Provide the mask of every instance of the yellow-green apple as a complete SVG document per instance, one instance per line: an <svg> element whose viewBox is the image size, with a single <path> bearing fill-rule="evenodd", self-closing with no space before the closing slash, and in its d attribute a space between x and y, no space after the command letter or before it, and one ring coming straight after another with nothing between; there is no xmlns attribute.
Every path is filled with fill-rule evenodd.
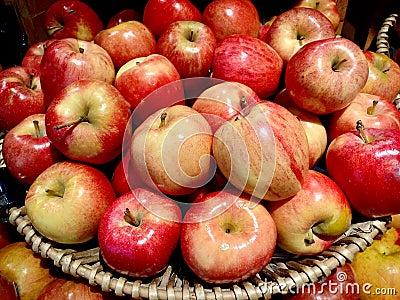
<svg viewBox="0 0 400 300"><path fill-rule="evenodd" d="M346 195L354 210L366 217L371 218L386 216L400 213L400 202L396 200L400 198L400 178L398 175L400 171L400 129L364 128L361 120L357 121L356 130L341 134L337 137L329 144L326 155L326 168L330 177L340 186Z"/></svg>
<svg viewBox="0 0 400 300"><path fill-rule="evenodd" d="M257 9L252 1L232 0L216 0L208 3L202 14L202 22L209 26L214 33L217 40L220 41L226 37L233 34L242 34L251 36L257 38L259 33L260 23L260 18Z"/></svg>
<svg viewBox="0 0 400 300"><path fill-rule="evenodd" d="M4 137L2 149L3 158L6 166L15 179L25 184L31 184L39 174L56 162L63 160L64 157L59 150L52 145L46 133L45 126L45 113L40 114L34 114L27 117L9 131Z"/></svg>
<svg viewBox="0 0 400 300"><path fill-rule="evenodd" d="M101 218L99 225L98 238L101 255L107 265L114 270L125 275L137 277L148 277L158 274L166 268L172 255L176 248L180 237L182 214L180 208L176 202L165 196L147 189L142 188L138 188L117 198L109 207Z"/></svg>
<svg viewBox="0 0 400 300"><path fill-rule="evenodd" d="M317 114L328 114L346 107L362 89L367 81L369 72L368 63L366 58L359 46L352 41L346 38L328 38L307 43L294 54L287 64L285 74L285 85L288 92L295 104L304 109Z"/></svg>
<svg viewBox="0 0 400 300"><path fill-rule="evenodd" d="M1 275L0 276L0 294L2 295L2 299L5 300L19 300L19 298L16 284L7 279L5 276Z"/></svg>
<svg viewBox="0 0 400 300"><path fill-rule="evenodd" d="M44 97L40 82L40 77L39 73L33 69L20 66L14 66L0 71L0 131L8 131L30 115L38 113L44 113L46 109L44 102Z"/></svg>
<svg viewBox="0 0 400 300"><path fill-rule="evenodd" d="M212 29L203 23L196 21L175 21L166 28L160 36L157 42L157 52L170 60L174 65L182 78L197 77L206 77L210 75L210 70L213 58L214 51L217 45L217 42Z"/></svg>
<svg viewBox="0 0 400 300"><path fill-rule="evenodd" d="M178 104L159 110L144 120L134 131L131 142L131 161L139 176L147 186L169 195L182 195L191 193L197 188L203 185L211 179L216 168L211 157L211 150L213 137L210 126L205 118L195 110L187 106Z"/></svg>
<svg viewBox="0 0 400 300"><path fill-rule="evenodd" d="M381 53L375 52L371 50L364 50L363 52L368 62L369 72L368 80L364 86L361 91L362 92L373 94L393 101L400 92L400 67L394 60L387 56Z"/></svg>
<svg viewBox="0 0 400 300"><path fill-rule="evenodd" d="M196 21L200 22L202 19L202 15L198 8L189 0L171 0L167 1L163 0L150 0L146 2L143 13L143 22L150 30L155 36L158 39L160 35L164 32L169 25L170 24L176 21Z"/></svg>
<svg viewBox="0 0 400 300"><path fill-rule="evenodd" d="M296 116L300 121L306 133L309 147L309 168L312 169L323 157L325 153L327 146L328 142L327 131L325 125L322 121L321 117L315 114L300 108L296 105L288 94L286 89L284 88L274 97L274 102L283 106Z"/></svg>
<svg viewBox="0 0 400 300"><path fill-rule="evenodd" d="M49 39L44 41L40 41L31 45L26 52L21 62L21 67L31 68L37 71L38 72L40 72L40 65L44 52L49 45L54 41L57 39Z"/></svg>
<svg viewBox="0 0 400 300"><path fill-rule="evenodd" d="M222 190L207 194L201 201L191 206L185 214L182 225L180 243L181 252L184 260L190 268L200 279L213 284L229 284L236 283L254 276L269 264L275 249L277 233L275 224L268 211L262 204L251 201L245 194L237 194Z"/></svg>
<svg viewBox="0 0 400 300"><path fill-rule="evenodd" d="M58 92L76 80L87 79L96 79L104 81L110 84L114 84L115 74L115 69L111 58L105 49L92 42L85 41L72 38L67 38L55 41L48 46L42 57L40 68L40 80L44 97L45 106L49 106L51 102Z"/></svg>
<svg viewBox="0 0 400 300"><path fill-rule="evenodd" d="M127 62L132 59L139 57L147 56L156 52L156 39L150 30L141 22L134 20L127 21L110 28L103 29L94 37L94 43L106 50L111 57L116 69L118 69Z"/></svg>
<svg viewBox="0 0 400 300"><path fill-rule="evenodd" d="M54 164L41 173L30 186L26 195L25 204L28 216L36 230L45 237L56 242L66 244L79 244L90 240L96 236L99 220L109 205L115 200L116 196L110 181L102 172L92 166L82 163L65 160Z"/></svg>
<svg viewBox="0 0 400 300"><path fill-rule="evenodd" d="M262 23L260 27L259 32L258 38L266 42L266 39L267 33L270 28L270 26L274 20L275 20L277 16L276 15L271 17L270 18L270 19L264 23Z"/></svg>
<svg viewBox="0 0 400 300"><path fill-rule="evenodd" d="M273 200L280 200L293 196L300 190L309 168L309 153L307 137L303 127L298 119L288 110L282 106L270 101L265 102L254 105L248 110L232 119L223 123L214 134L212 150L218 167L231 184L240 190L260 199Z"/></svg>
<svg viewBox="0 0 400 300"><path fill-rule="evenodd" d="M282 249L290 253L302 255L317 254L329 248L337 238L345 232L350 226L352 219L352 211L349 202L340 187L330 178L326 175L314 170L309 170L301 189L297 194L292 197L279 201L271 201L266 203L267 208L271 215L277 227L277 245Z"/></svg>
<svg viewBox="0 0 400 300"><path fill-rule="evenodd" d="M181 78L179 73L172 62L165 56L158 54L150 54L150 55L133 59L124 64L117 72L114 85L121 93L130 104L132 110L150 94L166 84L171 83L171 89L174 85L176 88L176 93L180 93L176 97L184 98L184 92L182 83L180 81ZM154 99L161 103L159 109L168 105L168 103L162 104L163 100L167 97L159 97ZM154 103L155 108L158 104Z"/></svg>
<svg viewBox="0 0 400 300"><path fill-rule="evenodd" d="M292 56L302 47L306 44L312 41L336 37L335 29L329 19L324 14L317 10L305 7L293 7L278 15L271 25L266 35L265 40L272 48L274 48L281 57L285 66Z"/></svg>
<svg viewBox="0 0 400 300"><path fill-rule="evenodd" d="M386 300L398 299L398 295L400 288L400 283L399 279L400 275L399 265L400 255L400 230L394 228L390 228L379 238L373 241L372 245L368 247L362 252L356 253L355 257L351 264L355 277L355 281L360 287L359 300L379 299Z"/></svg>
<svg viewBox="0 0 400 300"><path fill-rule="evenodd" d="M400 129L400 112L390 100L376 95L360 92L347 107L333 113L328 117L327 126L329 141L331 141L336 137L341 134L355 129L355 125L358 120L362 120L365 127L370 128L387 128Z"/></svg>
<svg viewBox="0 0 400 300"><path fill-rule="evenodd" d="M120 24L124 22L133 20L141 22L142 20L142 16L140 12L139 14L139 11L132 8L127 8L122 10L111 16L107 23L106 28L110 28Z"/></svg>
<svg viewBox="0 0 400 300"><path fill-rule="evenodd" d="M249 87L243 84L236 82L219 81L215 80L215 84L203 91L193 103L192 108L202 114L210 124L212 132L215 132L224 122L233 118L251 106L262 101L254 91Z"/></svg>
<svg viewBox="0 0 400 300"><path fill-rule="evenodd" d="M295 7L307 7L315 9L323 13L330 21L335 29L336 30L338 29L340 22L340 16L338 8L335 0L298 0L294 6Z"/></svg>
<svg viewBox="0 0 400 300"><path fill-rule="evenodd" d="M280 81L283 68L283 60L273 48L263 41L257 38L248 35L238 34L233 34L223 39L217 46L214 52L214 56L212 66L212 77L227 81L235 81L246 85L253 89L262 100L274 94L278 88Z"/></svg>
<svg viewBox="0 0 400 300"><path fill-rule="evenodd" d="M389 224L387 225L390 227L394 227L398 229L400 229L400 214L396 214L391 216L391 220Z"/></svg>
<svg viewBox="0 0 400 300"><path fill-rule="evenodd" d="M97 14L89 5L82 1L76 0L59 0L51 4L47 9L45 13L45 25L48 36L55 39L74 38L87 41L92 41L94 37L99 31L103 29L103 23Z"/></svg>
<svg viewBox="0 0 400 300"><path fill-rule="evenodd" d="M51 267L52 265L46 259L35 253L28 246L25 241L21 241L12 243L0 249L0 274L16 284L18 293L18 300L28 300L37 299L42 289L50 282L57 278Z"/></svg>
<svg viewBox="0 0 400 300"><path fill-rule="evenodd" d="M59 92L53 100L45 114L45 121L46 131L51 143L67 157L71 159L94 164L103 164L109 162L118 156L122 150L122 143L125 130L131 116L130 105L121 94L113 85L101 80L85 79L87 80L79 80L74 82Z"/></svg>

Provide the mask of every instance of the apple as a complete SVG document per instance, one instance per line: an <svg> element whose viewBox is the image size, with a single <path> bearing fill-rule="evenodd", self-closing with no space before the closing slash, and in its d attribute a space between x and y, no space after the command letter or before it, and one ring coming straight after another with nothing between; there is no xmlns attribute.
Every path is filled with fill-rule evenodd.
<svg viewBox="0 0 400 300"><path fill-rule="evenodd" d="M239 34L234 34L223 39L217 46L214 52L214 56L212 66L212 77L227 81L235 81L246 85L253 89L262 100L272 95L277 91L280 81L281 75L283 68L283 60L273 48L261 40L252 36Z"/></svg>
<svg viewBox="0 0 400 300"><path fill-rule="evenodd" d="M66 87L74 81L84 79L96 79L101 80L110 84L114 84L115 74L115 69L111 58L105 49L92 42L85 41L71 38L66 38L55 41L49 45L43 55L40 68L40 80L44 96L44 101L47 108L60 90Z"/></svg>
<svg viewBox="0 0 400 300"><path fill-rule="evenodd" d="M400 204L397 200L400 196L400 178L398 175L400 171L400 129L364 128L363 123L357 120L356 130L342 134L337 137L329 144L326 155L326 168L329 175L341 188L346 195L354 210L366 217L371 218L386 216L400 213Z"/></svg>
<svg viewBox="0 0 400 300"><path fill-rule="evenodd" d="M197 21L175 21L166 28L160 36L157 42L157 52L166 57L173 63L182 78L195 77L209 77L214 51L217 45L216 39L213 32L209 26Z"/></svg>
<svg viewBox="0 0 400 300"><path fill-rule="evenodd" d="M45 25L49 38L57 39L72 38L88 41L92 41L94 37L99 31L103 29L103 23L95 11L88 5L85 2L76 0L59 0L49 5L45 13Z"/></svg>
<svg viewBox="0 0 400 300"><path fill-rule="evenodd" d="M87 79L75 81L57 94L48 108L45 114L45 125L47 134L53 146L70 159L93 164L103 164L109 162L118 156L122 150L122 143L125 130L131 116L130 105L116 88L112 85L104 81Z"/></svg>
<svg viewBox="0 0 400 300"><path fill-rule="evenodd" d="M387 225L390 227L394 227L398 229L400 229L400 214L396 214L391 216L391 220L389 224Z"/></svg>
<svg viewBox="0 0 400 300"><path fill-rule="evenodd" d="M150 30L141 22L134 20L127 21L110 28L103 29L94 37L94 43L106 50L111 57L115 68L118 69L127 62L132 59L139 57L147 56L156 52L156 39Z"/></svg>
<svg viewBox="0 0 400 300"><path fill-rule="evenodd" d="M387 128L400 129L400 112L391 101L385 98L367 93L360 92L347 107L333 113L329 117L327 123L327 129L330 142L336 137L341 134L355 129L354 124L356 124L357 120L362 120L365 127L380 128Z"/></svg>
<svg viewBox="0 0 400 300"><path fill-rule="evenodd" d="M217 284L233 284L254 276L268 265L275 250L277 233L275 224L266 208L259 203L252 202L248 196L221 190L207 194L201 202L192 205L185 214L182 225L180 241L181 252L184 260L197 277L208 283Z"/></svg>
<svg viewBox="0 0 400 300"><path fill-rule="evenodd" d="M151 188L169 195L184 195L190 193L207 182L212 178L215 167L211 159L212 135L211 129L206 119L199 113L190 107L178 104L159 110L144 120L133 132L130 148L133 166L144 183Z"/></svg>
<svg viewBox="0 0 400 300"><path fill-rule="evenodd" d="M99 224L98 238L101 255L107 265L112 269L124 275L136 277L149 277L158 274L166 268L173 253L178 244L181 228L181 223L182 215L178 204L169 198L158 193L142 188L138 188L119 197L111 204L102 217Z"/></svg>
<svg viewBox="0 0 400 300"><path fill-rule="evenodd" d="M298 0L294 7L307 7L315 9L323 13L330 21L335 29L336 30L338 29L341 19L340 21L340 16L338 8L335 0Z"/></svg>
<svg viewBox="0 0 400 300"><path fill-rule="evenodd" d="M39 254L34 253L24 241L18 241L10 244L0 249L0 275L5 277L10 281L16 284L19 297L16 299L24 300L37 299L42 289L50 282L57 278L51 268L51 266L46 259L42 258Z"/></svg>
<svg viewBox="0 0 400 300"><path fill-rule="evenodd" d="M266 37L272 23L276 18L278 16L274 15L269 20L264 23L262 23L259 29L259 31L258 38L266 42Z"/></svg>
<svg viewBox="0 0 400 300"><path fill-rule="evenodd" d="M309 169L309 151L307 137L304 129L299 120L287 109L280 105L270 101L265 101L251 107L243 113L223 123L214 134L212 152L218 167L229 182L239 190L249 194L256 198L270 200L281 200L292 196L299 192Z"/></svg>
<svg viewBox="0 0 400 300"><path fill-rule="evenodd" d="M77 162L69 161L62 161L54 164L41 173L30 186L27 192L25 203L27 214L33 225L38 232L47 238L58 243L67 244L79 244L88 241L96 237L99 220L109 205L115 200L116 196L110 181L101 171L89 165Z"/></svg>
<svg viewBox="0 0 400 300"><path fill-rule="evenodd" d="M133 20L141 22L142 21L142 17L140 13L136 10L131 8L127 8L120 11L115 14L108 20L106 28L110 28L120 24L124 22Z"/></svg>
<svg viewBox="0 0 400 300"><path fill-rule="evenodd" d="M44 52L49 45L57 39L49 39L47 40L38 42L31 45L30 45L23 58L22 57L21 65L22 67L31 68L35 70L37 71L35 72L40 72L40 65Z"/></svg>
<svg viewBox="0 0 400 300"><path fill-rule="evenodd" d="M287 64L285 74L285 85L288 92L294 103L301 108L316 114L328 114L346 107L356 96L361 90L367 81L369 72L368 65L366 58L359 46L350 40L345 38L329 38L310 42L305 45L294 54Z"/></svg>
<svg viewBox="0 0 400 300"><path fill-rule="evenodd" d="M363 52L368 62L369 72L368 79L361 91L362 92L373 94L387 99L392 102L400 92L400 67L394 60L387 56L381 53L376 52L369 50L364 50Z"/></svg>
<svg viewBox="0 0 400 300"><path fill-rule="evenodd" d="M8 222L0 222L0 248L12 243L15 242L19 241L18 237L15 230L15 227L13 226Z"/></svg>
<svg viewBox="0 0 400 300"><path fill-rule="evenodd" d="M271 201L266 203L267 208L271 215L277 227L277 245L282 249L292 254L307 255L314 255L328 249L338 237L339 237L348 229L351 224L352 218L352 212L350 204L341 188L330 178L326 175L314 170L309 170L300 191L292 197L279 201Z"/></svg>
<svg viewBox="0 0 400 300"><path fill-rule="evenodd" d="M33 69L27 68L20 66L14 66L0 71L0 131L8 131L18 124L24 119L30 115L40 113L44 113L46 109L44 103L44 96L41 86L39 73Z"/></svg>
<svg viewBox="0 0 400 300"><path fill-rule="evenodd" d="M224 38L233 34L239 34L248 35L257 38L259 34L260 24L260 19L258 11L252 1L232 0L215 0L208 3L202 14L202 22L209 26L214 33L217 41L221 41Z"/></svg>
<svg viewBox="0 0 400 300"><path fill-rule="evenodd" d="M143 15L143 24L147 26L157 39L166 29L170 24L176 21L196 21L201 22L202 18L202 15L198 8L189 0L171 0L167 1L163 0L148 0L144 8Z"/></svg>
<svg viewBox="0 0 400 300"><path fill-rule="evenodd" d="M355 277L356 283L361 287L360 292L359 299L363 300L372 299L394 299L398 298L398 292L400 289L400 282L398 279L400 275L399 265L400 253L400 231L394 228L390 228L383 234L381 238L373 241L372 245L368 247L362 252L356 253L355 257L351 264Z"/></svg>
<svg viewBox="0 0 400 300"><path fill-rule="evenodd" d="M35 180L37 176L54 163L65 159L59 150L52 145L45 131L45 113L42 114L34 114L27 117L9 131L4 137L2 149L3 158L6 166L10 172L16 179L25 184L30 184Z"/></svg>
<svg viewBox="0 0 400 300"><path fill-rule="evenodd" d="M179 73L172 62L165 56L158 54L151 54L148 56L135 58L124 64L117 72L114 85L131 105L131 109L134 110L140 102L144 101L147 96L161 87L169 83L173 83L169 86L176 86L177 97L184 99L184 92L182 83L180 81L181 78ZM153 99L163 103L162 99ZM165 106L169 106L166 103Z"/></svg>
<svg viewBox="0 0 400 300"><path fill-rule="evenodd" d="M19 298L16 284L10 281L5 277L1 275L0 276L0 294L2 295L2 299L5 300L19 300Z"/></svg>
<svg viewBox="0 0 400 300"><path fill-rule="evenodd" d="M329 19L321 12L313 8L301 7L293 7L278 15L272 23L266 35L265 40L270 46L276 50L283 60L285 66L293 55L302 47L309 42L319 40L336 37L335 29Z"/></svg>

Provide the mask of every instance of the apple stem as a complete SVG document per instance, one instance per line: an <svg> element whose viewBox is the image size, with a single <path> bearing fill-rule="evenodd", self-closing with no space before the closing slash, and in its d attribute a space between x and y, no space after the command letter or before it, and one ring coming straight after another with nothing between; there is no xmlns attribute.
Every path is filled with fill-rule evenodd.
<svg viewBox="0 0 400 300"><path fill-rule="evenodd" d="M33 120L33 123L35 131L35 138L40 138L41 136L40 130L39 123L37 120Z"/></svg>
<svg viewBox="0 0 400 300"><path fill-rule="evenodd" d="M130 224L136 227L138 227L140 224L140 219L132 213L129 209L130 208L126 208L124 212L124 220Z"/></svg>
<svg viewBox="0 0 400 300"><path fill-rule="evenodd" d="M247 100L245 96L242 96L240 100L240 107L243 109L247 107L248 105L248 104Z"/></svg>
<svg viewBox="0 0 400 300"><path fill-rule="evenodd" d="M356 130L359 132L364 143L369 143L371 141L366 133L365 134L364 126L361 120L358 120L356 124Z"/></svg>
<svg viewBox="0 0 400 300"><path fill-rule="evenodd" d="M71 121L60 125L56 125L55 124L54 129L58 130L63 128L68 127L79 124L79 123L83 122L87 122L89 121L87 116L80 116L77 120Z"/></svg>
<svg viewBox="0 0 400 300"><path fill-rule="evenodd" d="M192 43L194 40L194 32L195 31L191 30L189 39Z"/></svg>
<svg viewBox="0 0 400 300"><path fill-rule="evenodd" d="M63 193L61 193L51 189L46 189L45 192L51 196L54 196L62 198L63 197Z"/></svg>
<svg viewBox="0 0 400 300"><path fill-rule="evenodd" d="M311 245L311 244L315 243L313 232L311 227L308 231L304 240L307 245Z"/></svg>
<svg viewBox="0 0 400 300"><path fill-rule="evenodd" d="M166 112L163 112L160 117L160 121L159 128L164 127L162 126L166 126L165 125L167 114Z"/></svg>
<svg viewBox="0 0 400 300"><path fill-rule="evenodd" d="M332 70L336 72L339 69L340 65L347 61L347 59L342 59L341 61L335 62L333 66L332 65Z"/></svg>
<svg viewBox="0 0 400 300"><path fill-rule="evenodd" d="M81 47L79 47L79 51L80 53L84 53L84 49Z"/></svg>
<svg viewBox="0 0 400 300"><path fill-rule="evenodd" d="M299 45L302 46L303 45L303 41L305 38L305 36L303 35L301 35L297 37L298 41L299 41Z"/></svg>
<svg viewBox="0 0 400 300"><path fill-rule="evenodd" d="M34 72L30 72L30 78L29 85L28 87L33 90L34 90L38 87L36 85L32 86L34 76L35 76Z"/></svg>
<svg viewBox="0 0 400 300"><path fill-rule="evenodd" d="M373 115L376 107L379 101L377 100L373 100L372 106L368 107L367 110L367 114L369 115Z"/></svg>

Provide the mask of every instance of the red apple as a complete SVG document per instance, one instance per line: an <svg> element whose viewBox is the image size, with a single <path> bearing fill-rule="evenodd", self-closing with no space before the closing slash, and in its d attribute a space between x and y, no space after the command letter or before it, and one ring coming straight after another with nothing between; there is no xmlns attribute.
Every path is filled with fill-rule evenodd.
<svg viewBox="0 0 400 300"><path fill-rule="evenodd" d="M197 7L189 0L171 0L167 1L163 0L148 0L144 8L143 17L143 22L150 30L154 34L157 39L166 29L170 24L176 21L196 21L200 22L202 19L201 13Z"/></svg>
<svg viewBox="0 0 400 300"><path fill-rule="evenodd" d="M258 12L252 1L234 0L215 0L208 3L202 14L203 15L202 22L209 26L214 33L217 40L220 41L226 37L235 34L239 34L248 35L257 38L259 34L260 24L260 20Z"/></svg>
<svg viewBox="0 0 400 300"><path fill-rule="evenodd" d="M44 103L44 99L43 92L41 88L39 72L32 69L19 66L11 67L0 71L0 131L6 131L10 130L28 116L39 113L44 113L46 109Z"/></svg>
<svg viewBox="0 0 400 300"><path fill-rule="evenodd" d="M181 211L177 203L167 197L143 188L138 188L117 198L109 207L102 217L99 224L98 238L101 255L108 266L118 272L125 275L137 277L148 277L159 273L165 269L178 243L181 229Z"/></svg>
<svg viewBox="0 0 400 300"><path fill-rule="evenodd" d="M366 217L372 218L391 215L400 213L400 202L396 200L400 198L400 178L398 175L400 171L400 129L364 128L362 122L357 121L357 130L341 134L332 141L328 147L326 155L326 165L328 173L333 180L340 186L346 195L354 210Z"/></svg>
<svg viewBox="0 0 400 300"><path fill-rule="evenodd" d="M209 76L215 48L216 48L217 44L213 31L206 25L197 21L175 21L168 26L160 36L157 43L157 51L169 59L174 65L182 78L195 77L205 77Z"/></svg>
<svg viewBox="0 0 400 300"><path fill-rule="evenodd" d="M283 60L285 66L293 55L302 47L309 42L329 38L333 38L336 36L335 29L329 19L321 12L315 9L304 7L294 7L279 14L271 25L265 38L266 43L276 50Z"/></svg>
<svg viewBox="0 0 400 300"><path fill-rule="evenodd" d="M122 10L115 14L108 20L106 28L110 28L120 24L124 22L133 20L141 22L142 21L142 17L140 13L136 10L134 9L128 8Z"/></svg>
<svg viewBox="0 0 400 300"><path fill-rule="evenodd" d="M2 299L5 300L19 300L18 292L17 289L17 285L9 280L4 276L0 275L0 294L2 295Z"/></svg>
<svg viewBox="0 0 400 300"><path fill-rule="evenodd" d="M350 205L344 193L338 185L331 179L328 176L314 170L309 170L301 189L295 196L283 200L267 202L267 208L276 224L278 233L277 244L280 248L290 253L305 255L318 254L327 249L332 245L334 241L348 229L352 220L352 213Z"/></svg>
<svg viewBox="0 0 400 300"><path fill-rule="evenodd" d="M251 36L238 34L234 34L223 39L218 45L215 50L212 66L212 77L215 78L228 81L234 81L245 84L254 90L262 100L274 94L278 88L283 67L283 63L282 59L276 51L270 46L261 40Z"/></svg>
<svg viewBox="0 0 400 300"><path fill-rule="evenodd" d="M327 122L327 129L330 142L336 137L341 134L355 129L354 123L361 119L365 127L370 128L387 128L400 129L400 112L391 101L385 98L367 93L359 93L348 106L331 114Z"/></svg>
<svg viewBox="0 0 400 300"><path fill-rule="evenodd" d="M112 85L104 81L96 80L79 80L74 82L58 93L48 108L45 115L45 123L47 135L53 146L62 152L68 158L84 162L95 164L103 164L109 162L118 156L122 150L122 144L125 130L131 116L130 105L116 88Z"/></svg>
<svg viewBox="0 0 400 300"><path fill-rule="evenodd" d="M45 126L45 114L33 114L23 120L9 131L4 138L2 149L3 158L6 166L15 179L25 184L31 184L39 174L56 162L63 160L64 156L51 143L46 133Z"/></svg>
<svg viewBox="0 0 400 300"><path fill-rule="evenodd" d="M0 248L4 247L5 246L14 242L19 241L19 237L14 226L7 222L0 222Z"/></svg>
<svg viewBox="0 0 400 300"><path fill-rule="evenodd" d="M387 99L392 102L400 92L400 67L394 60L387 56L381 53L376 52L369 50L364 50L363 52L368 62L369 72L368 80L362 89L361 92L373 94Z"/></svg>
<svg viewBox="0 0 400 300"><path fill-rule="evenodd" d="M29 188L26 196L25 203L27 214L36 230L45 237L58 243L69 244L79 244L90 240L96 236L98 225L100 218L108 207L116 198L112 185L104 173L93 167L85 164L71 161L62 161L54 164L41 173L32 184Z"/></svg>
<svg viewBox="0 0 400 300"><path fill-rule="evenodd" d="M47 9L45 13L45 24L48 36L54 39L75 38L80 40L91 41L98 32L103 29L103 23L95 11L88 5L85 2L76 0L58 0L51 4Z"/></svg>
<svg viewBox="0 0 400 300"><path fill-rule="evenodd" d="M288 92L294 103L301 108L316 114L328 114L346 107L356 96L361 91L367 80L369 71L367 61L359 46L350 40L345 38L331 38L310 42L297 51L289 61L286 67L285 76L285 85Z"/></svg>
<svg viewBox="0 0 400 300"><path fill-rule="evenodd" d="M340 21L340 16L337 5L335 0L298 0L294 7L307 7L315 9L323 13L330 21L335 29L335 30L338 29L341 19Z"/></svg>
<svg viewBox="0 0 400 300"><path fill-rule="evenodd" d="M131 20L132 21L127 21L110 28L103 29L95 36L94 40L95 44L99 45L109 53L116 69L118 69L130 60L136 58L150 55L156 52L156 39L152 33L142 22Z"/></svg>
<svg viewBox="0 0 400 300"><path fill-rule="evenodd" d="M49 39L47 40L35 43L29 47L24 56L22 60L21 65L22 67L31 68L37 71L38 72L40 72L40 64L44 53L46 49L50 44L56 40L57 39Z"/></svg>
<svg viewBox="0 0 400 300"><path fill-rule="evenodd" d="M272 23L276 18L278 16L274 15L276 16L273 16L267 21L260 26L259 31L258 38L266 42L266 37Z"/></svg>
<svg viewBox="0 0 400 300"><path fill-rule="evenodd" d="M190 268L200 279L213 284L229 284L236 283L254 276L269 264L276 246L276 227L268 211L263 205L252 202L246 195L239 195L225 191L217 191L208 194L198 203L192 205L186 213L182 225L180 244L182 255L184 260Z"/></svg>
<svg viewBox="0 0 400 300"><path fill-rule="evenodd" d="M74 81L84 79L97 79L112 84L115 78L115 69L111 58L105 49L91 42L70 38L66 38L55 41L49 45L43 55L40 70L40 80L44 96L45 105L49 106L53 99L61 89L65 88Z"/></svg>

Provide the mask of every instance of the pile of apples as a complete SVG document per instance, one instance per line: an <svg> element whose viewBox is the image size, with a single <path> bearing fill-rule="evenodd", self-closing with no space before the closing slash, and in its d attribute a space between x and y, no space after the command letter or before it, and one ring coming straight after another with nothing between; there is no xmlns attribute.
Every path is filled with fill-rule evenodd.
<svg viewBox="0 0 400 300"><path fill-rule="evenodd" d="M340 19L335 0L298 1L296 5L262 24L255 5L249 0L214 0L201 11L188 0L148 0L142 14L130 8L113 17L105 26L91 7L79 0L58 0L46 10L46 28L50 39L30 46L20 66L0 70L0 130L6 132L2 148L5 165L12 176L27 187L25 202L27 215L38 232L54 242L73 246L97 239L104 262L117 273L137 278L150 278L162 272L177 253L199 279L209 284L233 284L250 278L266 267L277 249L295 255L316 255L327 249L349 228L355 216L367 219L399 215L400 211L400 113L392 102L400 91L400 66L390 58L370 50L363 50L351 40L337 35Z"/></svg>

